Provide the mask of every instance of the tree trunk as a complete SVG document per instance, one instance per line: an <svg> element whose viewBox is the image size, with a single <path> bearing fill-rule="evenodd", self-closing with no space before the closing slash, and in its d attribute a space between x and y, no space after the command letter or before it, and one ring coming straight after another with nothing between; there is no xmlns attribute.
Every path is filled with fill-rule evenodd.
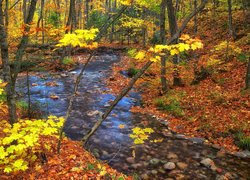
<svg viewBox="0 0 250 180"><path fill-rule="evenodd" d="M67 22L66 26L69 27L70 27L70 32L74 32L73 31L76 27L76 11L75 4L75 0L70 0L70 2L69 13ZM66 33L68 33L68 30L66 30Z"/></svg>
<svg viewBox="0 0 250 180"><path fill-rule="evenodd" d="M160 38L161 44L166 44L166 26L165 22L166 20L166 12L167 0L162 0L161 4L160 19ZM162 93L166 93L167 92L167 88L166 71L166 56L162 56L161 59L161 79Z"/></svg>
<svg viewBox="0 0 250 180"><path fill-rule="evenodd" d="M9 120L11 125L13 125L17 120L16 110L15 97L15 92L13 89L11 78L10 66L9 59L9 53L8 48L7 35L4 22L3 8L2 6L3 1L0 1L0 39L1 55L3 67L3 75L4 81L8 83L6 88L7 98L7 102L9 114Z"/></svg>
<svg viewBox="0 0 250 180"><path fill-rule="evenodd" d="M172 0L167 0L168 17L169 24L169 28L171 37L176 33L178 29L177 22L175 14L176 14L174 9ZM178 62L179 64L179 59L177 55L176 54L173 58L173 61L175 65L173 77L173 85L176 86L182 86L182 82L180 77L179 74L177 67ZM178 41L178 37L174 43L175 45Z"/></svg>
<svg viewBox="0 0 250 180"><path fill-rule="evenodd" d="M85 0L85 26L86 28L88 23L89 17L89 0Z"/></svg>
<svg viewBox="0 0 250 180"><path fill-rule="evenodd" d="M4 71L4 79L7 83L8 81L7 90L7 102L9 110L9 116L11 125L12 124L16 122L17 122L16 108L15 93L15 85L17 76L19 71L20 71L21 63L25 48L28 42L28 36L30 28L28 25L32 22L35 11L37 0L32 0L30 5L29 12L29 13L25 21L26 26L25 27L25 32L18 47L15 58L13 72L10 71L9 57L8 50L8 43L7 41L5 28L4 24L2 6L2 1L0 1L0 27L1 51L1 55L3 63Z"/></svg>
<svg viewBox="0 0 250 180"><path fill-rule="evenodd" d="M27 0L23 0L22 10L23 12L23 21L25 22L27 15Z"/></svg>
<svg viewBox="0 0 250 180"><path fill-rule="evenodd" d="M194 18L194 34L196 35L198 31L198 21L197 23L198 19L197 18L198 14L196 14ZM194 10L197 11L197 0L194 0Z"/></svg>
<svg viewBox="0 0 250 180"><path fill-rule="evenodd" d="M42 44L44 44L44 15L43 17L44 11L44 0L41 0L41 6L39 18L37 24L37 28L41 27L40 26L40 22L41 23L42 31ZM37 35L38 37L38 33L37 31Z"/></svg>
<svg viewBox="0 0 250 180"><path fill-rule="evenodd" d="M233 39L234 41L236 39L236 35L235 31L233 27L233 23L232 20L233 22L232 17L232 0L230 0L226 1L228 2L228 23L229 33L230 35Z"/></svg>

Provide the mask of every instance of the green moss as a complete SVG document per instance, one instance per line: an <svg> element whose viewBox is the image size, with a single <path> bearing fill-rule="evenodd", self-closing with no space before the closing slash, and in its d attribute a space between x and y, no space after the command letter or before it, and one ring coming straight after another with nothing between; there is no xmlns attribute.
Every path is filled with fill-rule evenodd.
<svg viewBox="0 0 250 180"><path fill-rule="evenodd" d="M237 146L241 148L241 149L245 149L250 150L250 136L247 136L243 133L241 132L236 135L238 141L236 142Z"/></svg>
<svg viewBox="0 0 250 180"><path fill-rule="evenodd" d="M155 103L158 108L162 110L166 111L177 117L183 117L185 114L184 110L182 109L180 100L184 95L185 97L185 93L183 92L175 93L177 92L170 91L167 95L159 98L155 99Z"/></svg>
<svg viewBox="0 0 250 180"><path fill-rule="evenodd" d="M65 65L74 65L75 63L71 57L66 57L62 60L62 64Z"/></svg>

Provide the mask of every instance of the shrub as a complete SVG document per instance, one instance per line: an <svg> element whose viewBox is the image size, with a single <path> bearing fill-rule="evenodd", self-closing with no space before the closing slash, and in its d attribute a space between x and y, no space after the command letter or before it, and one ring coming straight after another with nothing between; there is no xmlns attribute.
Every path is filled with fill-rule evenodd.
<svg viewBox="0 0 250 180"><path fill-rule="evenodd" d="M13 127L6 121L2 121L1 124L0 134L2 138L0 140L0 169L6 173L14 172L19 171L24 171L28 169L28 165L33 162L37 159L37 154L44 153L45 149L49 150L50 148L49 144L45 142L40 143L41 137L49 137L57 135L64 122L64 118L58 118L54 116L49 116L47 120L21 120L13 125Z"/></svg>

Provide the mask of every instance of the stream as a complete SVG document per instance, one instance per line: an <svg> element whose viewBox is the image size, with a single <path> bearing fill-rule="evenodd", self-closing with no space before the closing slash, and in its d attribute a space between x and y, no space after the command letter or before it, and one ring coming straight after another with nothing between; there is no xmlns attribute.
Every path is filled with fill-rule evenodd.
<svg viewBox="0 0 250 180"><path fill-rule="evenodd" d="M182 135L174 133L167 129L167 125L161 123L153 116L130 112L131 106L140 106L140 93L132 91L128 96L123 98L112 112L111 114L91 138L87 145L87 149L94 154L97 158L107 162L112 167L126 174L135 175L143 179L229 179L250 179L250 158L243 158L244 154L240 154L237 156L226 153L220 149L203 144L204 140L200 138L187 139ZM78 95L73 104L73 110L69 119L66 123L65 132L66 136L74 140L80 140L98 119L99 115L105 111L115 97L106 86L104 79L109 77L112 65L120 61L119 55L113 52L97 54L87 68L79 86ZM39 72L34 75L30 76L30 95L32 104L35 104L43 113L45 117L50 114L58 116L64 116L67 110L69 98L73 91L74 79L80 71L81 65L73 71L51 74L44 72ZM159 143L146 142L146 144L135 146L135 159L132 155L133 140L129 136L135 126L143 128L148 127L152 128L155 132L149 136L154 139L164 139ZM17 91L24 94L27 92L26 81L26 77L20 75L17 85ZM56 86L47 86L47 82L56 82ZM57 99L53 99L49 97L53 94L59 97ZM124 128L119 128L119 125L124 125ZM27 94L23 99L27 101Z"/></svg>

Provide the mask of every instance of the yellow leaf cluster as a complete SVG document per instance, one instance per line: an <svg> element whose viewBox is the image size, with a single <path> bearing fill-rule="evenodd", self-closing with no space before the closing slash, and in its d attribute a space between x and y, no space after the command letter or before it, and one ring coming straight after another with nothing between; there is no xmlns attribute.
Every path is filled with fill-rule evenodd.
<svg viewBox="0 0 250 180"><path fill-rule="evenodd" d="M148 59L153 62L158 62L161 60L161 56L163 56L167 54L168 53L172 56L180 54L182 52L184 52L190 50L194 50L198 49L203 48L203 46L202 42L198 39L193 39L188 35L184 35L180 38L182 41L184 41L177 44L169 45L164 45L158 44L160 45L155 45L154 47L150 47L147 51L140 51L136 54L135 54L134 58L141 61L147 58Z"/></svg>
<svg viewBox="0 0 250 180"><path fill-rule="evenodd" d="M99 30L95 28L91 28L93 29L87 30L83 29L85 30L79 29L75 30L74 33L69 33L64 35L64 36L59 42L56 46L59 47L64 47L69 46L78 47L76 46L87 48L93 49L98 47L98 43L96 42L94 42L94 40L96 37Z"/></svg>
<svg viewBox="0 0 250 180"><path fill-rule="evenodd" d="M134 139L134 144L143 144L145 141L146 140L148 139L150 134L154 132L155 131L151 128L143 128L145 129L138 127L136 127L132 129L132 134L128 135L130 136L130 138Z"/></svg>
<svg viewBox="0 0 250 180"><path fill-rule="evenodd" d="M48 146L46 143L41 144L39 141L42 136L56 136L58 133L64 122L64 118L60 117L53 116L49 116L47 120L42 119L38 120L20 120L11 127L6 121L1 121L1 132L0 133L4 135L4 137L0 139L0 169L7 173L12 172L19 171L23 171L27 169L29 164L37 158L35 153L42 151L43 147ZM49 149L48 147L45 149Z"/></svg>

